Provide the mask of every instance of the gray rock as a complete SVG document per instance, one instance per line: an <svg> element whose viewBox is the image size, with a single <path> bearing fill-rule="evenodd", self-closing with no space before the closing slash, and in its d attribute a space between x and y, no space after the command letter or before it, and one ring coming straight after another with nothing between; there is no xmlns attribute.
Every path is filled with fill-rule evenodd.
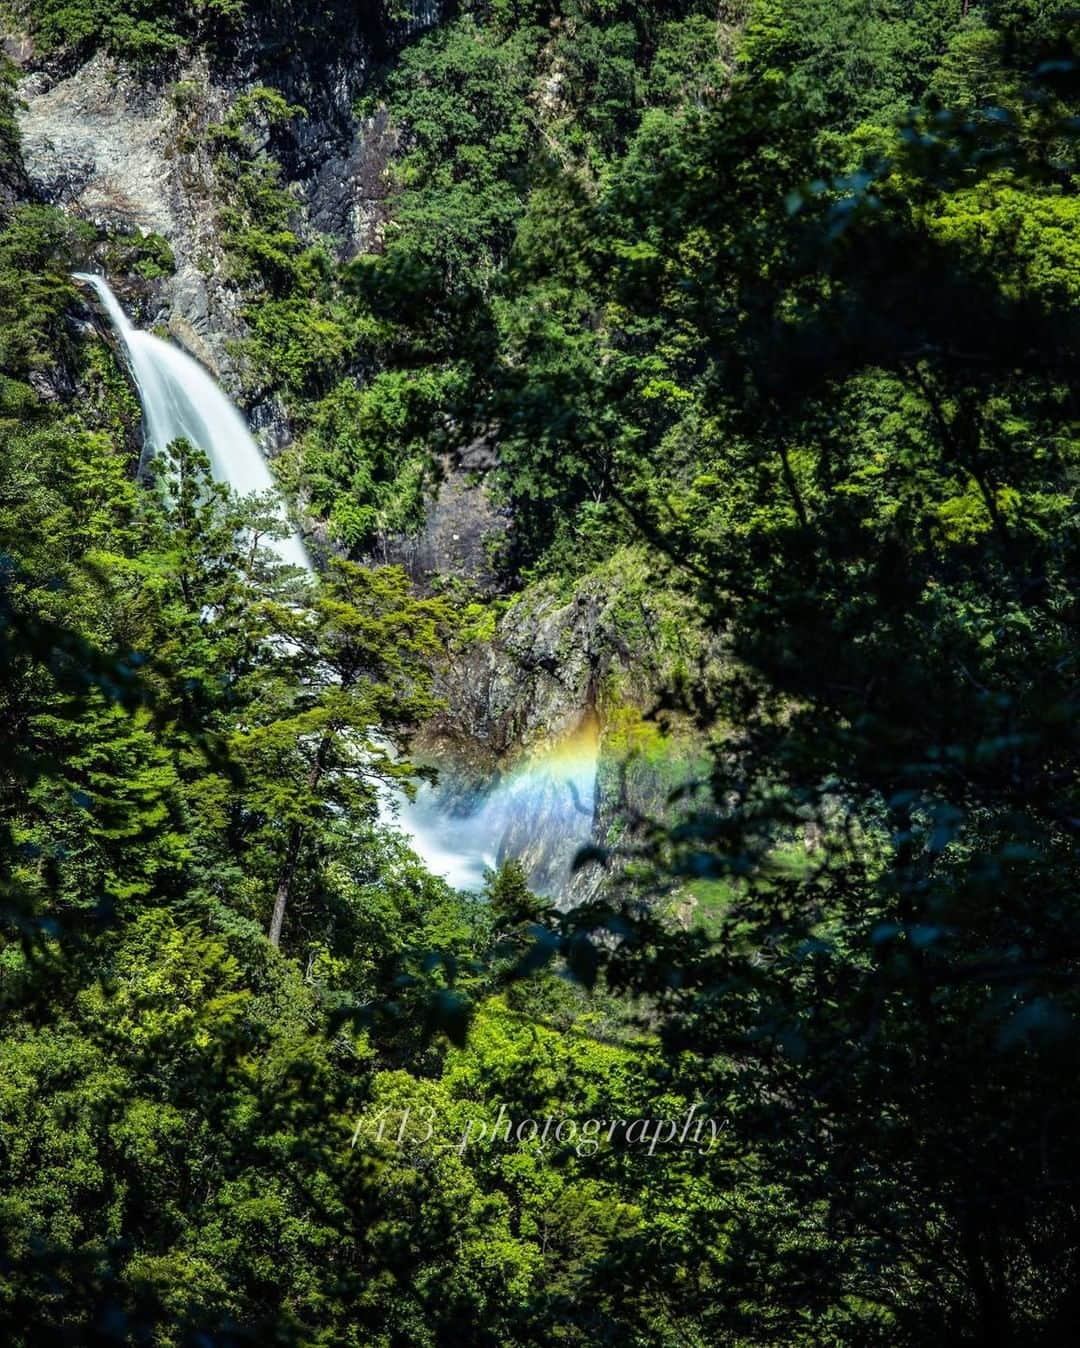
<svg viewBox="0 0 1080 1348"><path fill-rule="evenodd" d="M440 460L440 478L431 489L425 505L425 525L414 535L389 535L381 539L372 560L403 567L422 592L437 587L441 579L449 576L468 580L479 594L494 594L499 584L492 563L491 549L508 530L510 522L507 512L495 504L483 478L466 468L466 458L447 456Z"/></svg>
<svg viewBox="0 0 1080 1348"><path fill-rule="evenodd" d="M438 690L450 709L427 725L417 746L420 757L441 767L436 799L444 812L469 817L481 807L492 830L489 849L501 862L512 856L522 861L532 887L567 908L595 897L609 875L597 864L573 873L570 865L581 848L627 843L636 820L664 815L672 774L685 759L687 776L695 749L687 740L672 741L665 772L646 756L629 751L612 718L629 703L647 707L665 675L663 655L629 647L620 615L618 582L593 577L583 582L569 599L553 590L527 592L504 614L493 640L473 643L457 653L442 676ZM576 767L571 778L551 765L568 746L578 761L592 754L593 774ZM502 814L489 804L505 795L509 804Z"/></svg>
<svg viewBox="0 0 1080 1348"><path fill-rule="evenodd" d="M254 405L249 412L248 419L252 430L266 453L272 458L292 442L292 428L284 406L279 398L275 396Z"/></svg>
<svg viewBox="0 0 1080 1348"><path fill-rule="evenodd" d="M171 97L167 86L145 81L99 53L73 74L56 80L44 72L31 72L19 87L24 104L18 116L27 176L37 195L104 229L160 234L170 243L178 263L176 274L155 284L155 299L172 335L220 378L235 385L236 369L227 344L242 332L236 316L237 300L220 278L225 272L215 229L211 166L196 133L225 109L230 93L212 83L203 57L187 65L182 77L200 92L194 104Z"/></svg>

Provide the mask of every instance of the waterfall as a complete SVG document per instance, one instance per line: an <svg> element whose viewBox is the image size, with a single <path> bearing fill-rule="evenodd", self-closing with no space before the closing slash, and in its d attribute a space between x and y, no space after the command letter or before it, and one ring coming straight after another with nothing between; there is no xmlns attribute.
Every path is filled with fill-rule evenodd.
<svg viewBox="0 0 1080 1348"><path fill-rule="evenodd" d="M427 869L456 889L475 893L482 889L486 872L497 867L497 839L483 829L484 810L482 806L471 816L459 817L440 809L436 788L422 784L413 802L402 795L383 793L380 798L380 817L383 824L396 828L405 834L413 851L422 859Z"/></svg>
<svg viewBox="0 0 1080 1348"><path fill-rule="evenodd" d="M379 809L383 822L399 829L427 868L456 888L475 891L482 887L485 873L510 856L522 857L540 892L557 895L569 881L573 855L591 836L597 765L596 731L591 723L542 754L529 757L473 802L470 812L447 808L437 787L421 786L414 802L390 787L379 787ZM94 289L126 354L143 411L146 449L158 453L181 437L208 454L213 476L240 494L273 494L281 521L289 528L269 467L238 410L210 376L193 358L169 343L133 326L103 276L77 272L74 278ZM311 561L297 532L271 543L283 562L311 572ZM393 752L380 736L380 748Z"/></svg>
<svg viewBox="0 0 1080 1348"><path fill-rule="evenodd" d="M207 454L215 480L228 484L239 495L271 493L281 502L267 463L238 410L210 376L192 357L162 339L133 326L103 276L77 272L74 278L94 289L126 354L143 410L145 447L151 452L160 452L181 437ZM290 534L270 544L284 563L310 571L312 565L299 535L291 529L283 505L279 504L279 517Z"/></svg>
<svg viewBox="0 0 1080 1348"><path fill-rule="evenodd" d="M454 808L447 808L441 786L421 785L414 801L384 799L381 812L384 821L402 829L431 872L446 879L454 888L475 892L482 888L485 873L512 857L521 859L535 892L557 898L570 884L574 856L593 839L599 746L596 719L588 715L577 730L542 751L526 756L485 791L476 794L466 809L459 800Z"/></svg>

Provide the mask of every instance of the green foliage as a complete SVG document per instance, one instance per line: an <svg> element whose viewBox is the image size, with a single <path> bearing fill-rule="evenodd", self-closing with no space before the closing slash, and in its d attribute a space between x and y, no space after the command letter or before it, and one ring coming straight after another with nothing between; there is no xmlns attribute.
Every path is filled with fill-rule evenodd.
<svg viewBox="0 0 1080 1348"><path fill-rule="evenodd" d="M76 293L67 271L75 248L93 237L90 230L52 207L18 206L6 221L0 240L0 305L6 319L0 341L0 357L6 377L24 378L31 370L44 366L56 350L65 350L64 314Z"/></svg>
<svg viewBox="0 0 1080 1348"><path fill-rule="evenodd" d="M291 470L304 496L354 551L418 520L430 453L482 435L498 449L493 483L515 518L502 578L532 592L498 604L507 619L551 598L586 604L631 671L598 683L606 769L635 771L675 795L667 821L613 820L605 839L621 880L605 899L568 915L537 898L513 861L491 876L483 900L452 894L380 823L379 785L414 782L409 737L432 709L450 605L414 595L402 573L338 559L310 582L275 563L270 502L234 500L183 443L156 465L157 493L134 481L133 402L111 360L74 339L69 268L92 236L57 210L18 204L0 226L0 888L1 1323L10 1342L366 1344L1037 1344L1067 1343L1076 1321L1077 1170L1076 633L1076 66L1057 4L765 2L741 7L501 2L471 6L412 41L372 88L402 140L383 251L345 266L303 234L276 147L302 113L269 87L251 88L209 133L220 190L218 225L247 314L249 392L283 397L301 430ZM156 58L203 31L190 12L39 7L38 34L79 54L97 44ZM694 1107L720 1123L707 1148L501 1138L502 1121L676 1119ZM109 240L117 265L152 276L171 264L160 240ZM707 763L677 760L664 722L713 738ZM457 641L497 639L496 609L472 604Z"/></svg>
<svg viewBox="0 0 1080 1348"><path fill-rule="evenodd" d="M435 264L449 286L483 287L509 242L526 186L525 165L536 138L535 122L526 101L542 30L525 24L507 33L489 32L470 17L439 31L404 53L386 91L409 136L409 150L394 169L401 192L395 206L395 253L425 265Z"/></svg>
<svg viewBox="0 0 1080 1348"><path fill-rule="evenodd" d="M839 4L823 4L816 0L760 0L751 7L743 58L752 77L783 87L783 97L804 111L816 124L831 131L847 131L864 119L888 120L902 116L924 90L959 19L959 6L940 0L894 0L866 5L847 0Z"/></svg>
<svg viewBox="0 0 1080 1348"><path fill-rule="evenodd" d="M641 852L664 880L724 885L728 903L708 942L644 921L605 961L625 987L672 997L666 1035L673 1062L731 1102L734 1126L774 1190L766 1197L749 1188L731 1230L737 1273L722 1324L745 1324L748 1341L800 1342L802 1316L813 1314L821 1342L919 1342L942 1331L955 1342L1055 1342L1072 1304L1027 1245L1045 1220L1060 1234L1072 1226L1075 1167L1055 1167L1053 1198L1031 1120L1076 1107L1063 1079L1075 1057L1074 915L1060 897L1072 889L1073 700L1076 443L1066 391L1076 357L1072 286L1072 87L1034 86L1008 111L950 117L932 105L909 121L888 159L811 178L820 143L786 95L746 77L722 106L681 123L648 127L668 153L629 163L596 232L614 226L598 254L597 355L577 365L571 397L546 406L557 435L565 404L577 411L566 454L611 465L616 441L612 490L641 531L666 551L726 637L734 662L700 682L690 706L734 723L688 820L646 835ZM1016 81L982 65L987 85L963 98L1016 97ZM761 154L810 186L786 195L762 175ZM529 360L521 383L546 389L546 365ZM548 361L564 359L564 334L547 325ZM914 1270L951 1265L957 1272L938 1285Z"/></svg>
<svg viewBox="0 0 1080 1348"><path fill-rule="evenodd" d="M104 0L92 4L84 0L32 0L25 6L31 30L45 51L65 51L82 57L103 46L122 59L141 65L153 65L176 56L184 45L197 36L205 41L230 30L245 15L245 0L179 0L163 5L153 0Z"/></svg>
<svg viewBox="0 0 1080 1348"><path fill-rule="evenodd" d="M176 269L175 255L167 240L155 233L144 235L136 229L131 236L121 236L109 241L102 260L108 274L134 274L145 280L152 280L171 275Z"/></svg>

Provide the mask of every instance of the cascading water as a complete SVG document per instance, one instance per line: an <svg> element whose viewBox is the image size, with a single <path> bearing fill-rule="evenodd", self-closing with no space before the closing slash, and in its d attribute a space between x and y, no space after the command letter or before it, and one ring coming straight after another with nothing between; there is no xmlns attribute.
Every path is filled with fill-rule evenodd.
<svg viewBox="0 0 1080 1348"><path fill-rule="evenodd" d="M455 889L477 892L483 887L486 872L497 867L497 853L492 835L483 828L483 805L473 815L458 817L440 808L436 788L426 785L419 789L416 800L381 798L380 816L383 823L401 830L409 839L411 846L431 873L444 879Z"/></svg>
<svg viewBox="0 0 1080 1348"><path fill-rule="evenodd" d="M228 484L240 495L278 493L265 459L238 410L208 374L192 357L160 338L133 326L103 276L77 272L74 278L94 289L126 354L144 413L144 433L147 450L159 452L181 438L207 453L215 479ZM270 544L285 563L311 571L311 561L298 534L290 530L289 535ZM282 524L289 528L283 506L279 507Z"/></svg>
<svg viewBox="0 0 1080 1348"><path fill-rule="evenodd" d="M382 821L400 829L429 870L460 890L480 890L486 871L510 855L530 859L539 891L555 895L568 882L572 856L591 837L597 756L595 726L511 771L464 815L443 808L437 788L421 787L415 802L387 789L379 794ZM182 438L207 453L214 477L241 495L260 493L279 500L269 467L238 410L202 367L182 350L132 325L103 276L78 272L74 278L93 288L123 346L143 410L146 449L157 453ZM311 572L311 561L298 534L292 532L271 544L285 563ZM279 502L280 519L288 527L284 508Z"/></svg>
<svg viewBox="0 0 1080 1348"><path fill-rule="evenodd" d="M588 716L577 731L547 750L527 757L475 800L467 811L446 809L439 786L421 786L415 800L395 803L396 817L383 815L406 831L428 868L457 888L475 892L483 886L485 872L510 857L522 858L535 891L556 898L569 884L574 856L592 840L597 779L598 737L595 719Z"/></svg>

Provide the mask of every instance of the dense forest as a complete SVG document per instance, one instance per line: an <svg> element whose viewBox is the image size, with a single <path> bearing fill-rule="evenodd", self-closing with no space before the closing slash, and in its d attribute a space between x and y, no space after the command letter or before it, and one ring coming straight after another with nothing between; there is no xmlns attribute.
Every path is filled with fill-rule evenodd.
<svg viewBox="0 0 1080 1348"><path fill-rule="evenodd" d="M13 1347L116 1345L671 1345L1024 1345L1071 1344L1080 1321L1080 775L1080 514L1080 17L1058 0L467 0L448 5L309 6L304 0L10 0L0 108L0 1322ZM631 676L596 687L602 733L662 786L661 805L607 828L574 862L599 882L576 906L539 895L511 856L471 895L430 873L379 804L433 774L415 741L447 707L446 662L493 645L540 602L572 605L600 594ZM204 176L206 271L235 321L222 374L243 408L274 404L287 426L272 465L318 562L312 578L279 561L273 503L214 482L203 446L178 441L140 472L140 402L71 272L101 270L150 319L154 287L177 270L176 240L49 196L28 169L21 131L30 81L86 81L86 70L160 91ZM367 242L353 247L315 225L301 182L318 94L351 58L354 38L365 54L348 117L385 150ZM486 574L416 578L376 561L387 539L415 536L449 463L479 444L484 497L504 525L486 541Z"/></svg>

